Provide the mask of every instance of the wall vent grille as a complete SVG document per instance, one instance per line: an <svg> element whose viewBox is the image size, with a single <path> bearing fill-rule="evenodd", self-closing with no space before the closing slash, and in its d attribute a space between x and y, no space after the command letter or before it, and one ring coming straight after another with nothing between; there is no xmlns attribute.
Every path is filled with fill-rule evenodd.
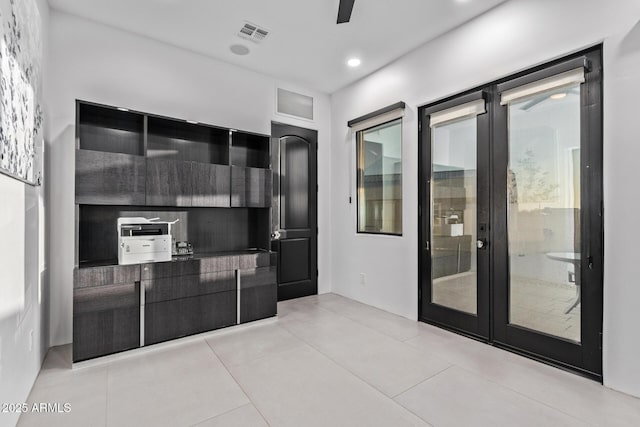
<svg viewBox="0 0 640 427"><path fill-rule="evenodd" d="M313 97L290 91L281 88L277 88L277 113L304 119L309 120L314 120L314 101Z"/></svg>

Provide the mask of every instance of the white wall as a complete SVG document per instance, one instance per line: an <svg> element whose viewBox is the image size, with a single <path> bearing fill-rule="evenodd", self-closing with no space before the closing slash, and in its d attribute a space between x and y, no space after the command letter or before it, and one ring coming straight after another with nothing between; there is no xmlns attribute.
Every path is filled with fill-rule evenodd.
<svg viewBox="0 0 640 427"><path fill-rule="evenodd" d="M0 246L0 402L25 402L41 366L42 361L48 348L48 331L46 327L47 305L47 297L45 251L45 228L44 191L43 187L34 187L0 174L0 235L2 239ZM46 65L48 20L49 12L46 0L38 0L37 2L43 26L44 61ZM13 426L17 421L19 413L0 413L0 426Z"/></svg>
<svg viewBox="0 0 640 427"><path fill-rule="evenodd" d="M604 1L596 0L512 0L423 46L358 82L332 95L332 205L333 291L412 319L417 317L418 258L417 253L417 106L475 87L604 41L604 122L605 230L604 382L611 387L640 397L640 342L637 338L637 326L640 322L640 289L635 256L640 235L637 218L640 208L640 199L634 186L637 179L636 159L640 156L638 111L634 103L640 95L640 2L633 0ZM355 205L348 204L348 197L353 194L353 143L346 124L348 120L401 100L409 104L403 131L404 140L403 155L404 237L357 236L355 232ZM360 285L360 272L366 273L367 285Z"/></svg>
<svg viewBox="0 0 640 427"><path fill-rule="evenodd" d="M271 120L317 129L319 138L319 228L322 232L319 241L319 293L330 291L331 258L329 253L330 207L329 185L322 184L330 181L330 101L328 95L316 92L158 42L82 19L54 11L51 15L51 60L48 84L51 88L48 99L51 112L51 166L48 178L52 183L50 256L51 274L51 345L69 343L72 339L72 273L74 266L74 192L75 100L79 99L129 108L141 111L255 132L270 134ZM290 119L274 115L276 85L315 97L315 122L310 122Z"/></svg>

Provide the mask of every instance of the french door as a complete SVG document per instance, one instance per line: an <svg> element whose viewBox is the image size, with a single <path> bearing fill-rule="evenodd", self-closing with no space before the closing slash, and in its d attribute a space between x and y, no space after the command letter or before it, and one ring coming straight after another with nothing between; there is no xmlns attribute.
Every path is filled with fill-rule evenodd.
<svg viewBox="0 0 640 427"><path fill-rule="evenodd" d="M420 319L458 331L509 349L601 379L603 225L602 216L602 135L601 50L597 48L465 94L420 109Z"/></svg>

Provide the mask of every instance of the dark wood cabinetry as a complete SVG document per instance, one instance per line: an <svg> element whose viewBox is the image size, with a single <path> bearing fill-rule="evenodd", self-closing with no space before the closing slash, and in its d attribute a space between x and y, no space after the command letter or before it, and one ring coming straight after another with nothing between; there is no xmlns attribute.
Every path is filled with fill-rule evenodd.
<svg viewBox="0 0 640 427"><path fill-rule="evenodd" d="M189 335L276 315L276 269L267 250L270 245L270 213L272 186L268 136L239 131L78 101L77 106L76 194L77 218L76 265L73 296L73 358L75 362ZM190 259L175 259L170 262L125 266L111 265L117 262L118 238L115 225L120 217L160 218L164 221L175 221L170 233L176 241L188 241L193 245L195 256Z"/></svg>
<svg viewBox="0 0 640 427"><path fill-rule="evenodd" d="M229 190L230 186L230 168L226 165L207 164L188 161L156 159L147 159L146 188L146 204L150 206L205 207L230 207L230 202Z"/></svg>
<svg viewBox="0 0 640 427"><path fill-rule="evenodd" d="M277 270L275 266L268 266L257 268L240 270L240 323L244 323L270 317L276 315L277 311Z"/></svg>
<svg viewBox="0 0 640 427"><path fill-rule="evenodd" d="M272 200L272 186L273 184L272 171L268 169L233 166L231 168L231 207L248 207L257 208L270 207Z"/></svg>
<svg viewBox="0 0 640 427"><path fill-rule="evenodd" d="M238 265L238 256L221 256L170 262L148 264L142 265L142 283L145 294L145 345L152 344L236 324L237 312L236 269Z"/></svg>
<svg viewBox="0 0 640 427"><path fill-rule="evenodd" d="M145 346L181 337L229 326L236 324L236 291L209 294L193 297L170 300L145 305Z"/></svg>
<svg viewBox="0 0 640 427"><path fill-rule="evenodd" d="M76 362L104 355L118 352L138 347L140 343L140 290L139 286L140 272L139 266L115 266L90 269L77 269L75 275L73 297L73 361Z"/></svg>
<svg viewBox="0 0 640 427"><path fill-rule="evenodd" d="M153 206L182 206L187 207L192 205L191 200L191 162L175 160L153 159L147 159L146 178L146 205Z"/></svg>
<svg viewBox="0 0 640 427"><path fill-rule="evenodd" d="M77 102L77 137L79 145L77 148L86 150L144 156L144 138L145 116L141 114L84 102Z"/></svg>
<svg viewBox="0 0 640 427"><path fill-rule="evenodd" d="M192 206L197 207L230 207L230 167L226 165L207 164L192 162L191 179Z"/></svg>
<svg viewBox="0 0 640 427"><path fill-rule="evenodd" d="M76 150L76 163L75 186L76 204L131 204L136 205L145 204L145 182L146 166L144 157L135 155L85 150Z"/></svg>

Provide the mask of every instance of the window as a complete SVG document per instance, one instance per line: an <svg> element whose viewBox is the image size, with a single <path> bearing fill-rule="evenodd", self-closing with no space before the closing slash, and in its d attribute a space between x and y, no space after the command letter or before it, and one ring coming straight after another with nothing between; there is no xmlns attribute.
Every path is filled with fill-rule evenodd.
<svg viewBox="0 0 640 427"><path fill-rule="evenodd" d="M402 119L400 118L370 128L358 131L356 152L357 164L357 233L364 233L402 235Z"/></svg>

